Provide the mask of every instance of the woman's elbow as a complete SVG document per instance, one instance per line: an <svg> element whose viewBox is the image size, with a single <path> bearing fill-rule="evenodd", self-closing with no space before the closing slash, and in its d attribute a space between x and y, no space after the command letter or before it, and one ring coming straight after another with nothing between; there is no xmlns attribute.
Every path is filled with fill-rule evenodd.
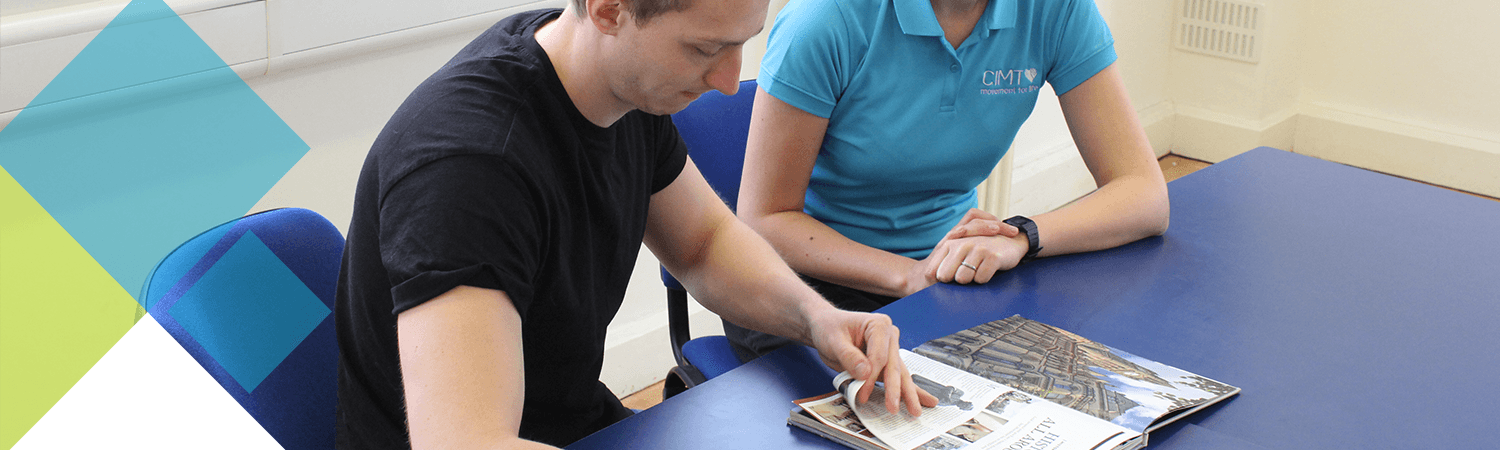
<svg viewBox="0 0 1500 450"><path fill-rule="evenodd" d="M1148 237L1155 236L1162 236L1168 230L1170 220L1169 216L1169 212L1163 211L1153 222L1148 230Z"/></svg>
<svg viewBox="0 0 1500 450"><path fill-rule="evenodd" d="M1150 202L1150 211L1146 225L1147 237L1163 235L1167 230L1170 222L1170 202L1166 190L1163 188L1158 196Z"/></svg>
<svg viewBox="0 0 1500 450"><path fill-rule="evenodd" d="M735 213L737 218L748 226L758 234L762 234L766 233L765 227L767 215L763 213L759 213L754 210L741 209Z"/></svg>

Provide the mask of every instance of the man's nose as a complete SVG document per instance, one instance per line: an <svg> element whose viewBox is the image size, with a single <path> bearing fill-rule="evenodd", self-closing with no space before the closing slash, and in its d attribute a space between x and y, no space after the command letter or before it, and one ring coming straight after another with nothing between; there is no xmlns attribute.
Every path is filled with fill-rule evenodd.
<svg viewBox="0 0 1500 450"><path fill-rule="evenodd" d="M710 87L727 95L734 95L739 87L739 76L742 60L742 48L736 48L717 61L705 76L705 81Z"/></svg>

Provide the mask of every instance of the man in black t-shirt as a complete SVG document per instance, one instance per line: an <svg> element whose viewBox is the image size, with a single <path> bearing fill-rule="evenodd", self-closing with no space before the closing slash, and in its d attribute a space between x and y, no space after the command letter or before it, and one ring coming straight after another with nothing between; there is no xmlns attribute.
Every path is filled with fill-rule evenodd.
<svg viewBox="0 0 1500 450"><path fill-rule="evenodd" d="M737 89L742 45L762 28L768 1L575 0L567 9L524 13L505 19L477 38L410 95L377 138L360 175L337 298L337 324L340 353L338 444L340 448L484 448L565 445L631 414L599 381L606 327L619 308L642 241L703 304L730 321L814 346L833 367L850 370L857 378L882 380L894 394L885 403L894 412L903 402L914 415L936 400L917 389L898 358L898 334L887 316L836 310L799 280L767 243L732 215L693 167L669 117L710 88L731 94Z"/></svg>

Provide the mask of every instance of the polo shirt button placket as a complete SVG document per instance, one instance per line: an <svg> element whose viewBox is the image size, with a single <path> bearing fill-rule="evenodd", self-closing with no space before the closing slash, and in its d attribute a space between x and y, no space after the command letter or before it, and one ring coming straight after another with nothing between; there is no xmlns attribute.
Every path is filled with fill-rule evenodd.
<svg viewBox="0 0 1500 450"><path fill-rule="evenodd" d="M952 63L950 66L950 75L946 81L944 88L942 101L940 109L941 112L951 112L956 109L955 105L958 90L961 85L961 63Z"/></svg>

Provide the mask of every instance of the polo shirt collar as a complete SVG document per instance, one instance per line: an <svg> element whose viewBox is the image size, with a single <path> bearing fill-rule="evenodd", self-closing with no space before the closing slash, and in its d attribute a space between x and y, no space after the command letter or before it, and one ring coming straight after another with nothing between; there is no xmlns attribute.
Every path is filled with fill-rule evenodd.
<svg viewBox="0 0 1500 450"><path fill-rule="evenodd" d="M930 0L894 0L895 12L903 33L910 35L923 36L942 36L943 32L937 20ZM1017 0L989 0L984 17L980 24L991 30L1010 28L1015 26L1017 11Z"/></svg>

